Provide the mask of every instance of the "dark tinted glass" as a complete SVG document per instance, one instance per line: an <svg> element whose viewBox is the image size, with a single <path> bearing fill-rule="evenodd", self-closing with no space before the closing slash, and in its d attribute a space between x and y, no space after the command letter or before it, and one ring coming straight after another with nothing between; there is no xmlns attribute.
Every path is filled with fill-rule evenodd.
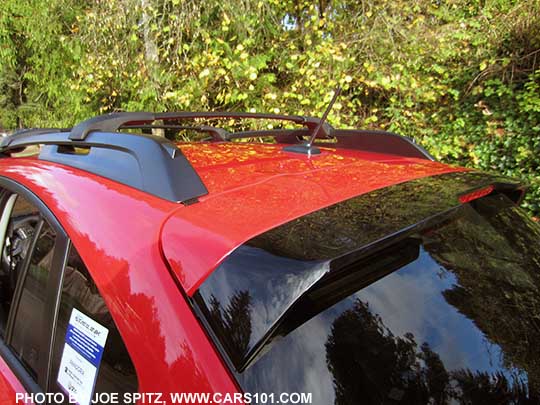
<svg viewBox="0 0 540 405"><path fill-rule="evenodd" d="M61 389L56 380L58 375L59 367L65 343L66 332L70 317L74 308L81 312L108 329L108 334L96 381L95 393L107 392L118 393L121 399L124 392L137 392L138 384L134 367L126 348L106 305L81 258L75 249L71 247L67 264L64 274L60 307L54 341L53 366L53 388L60 393Z"/></svg>
<svg viewBox="0 0 540 405"><path fill-rule="evenodd" d="M281 330L282 339L276 340L236 375L242 387L248 392L311 392L316 404L447 403L539 403L540 397L540 227L532 222L503 195L494 195L459 208L440 223L410 234L404 239L369 256L369 260L349 263L343 273L308 298L289 320L289 327ZM287 284L273 285L272 278L290 265L296 266L287 281L296 288L300 288L299 280L304 280L304 287L311 285L308 278L294 276L305 273L309 262L313 270L324 267L320 261L302 260L300 254L292 258L286 254L297 241L293 241L282 250L275 244L270 252L259 247L245 246L227 261L227 266L222 268L221 284L206 285L204 301L206 316L228 352L235 351L240 359L252 345L252 331L261 327L272 308L260 306L262 295L274 297L276 306L286 294ZM233 268L255 282L240 284ZM270 283L257 282L257 278L269 276ZM305 251L316 252L316 246L311 243ZM329 246L320 240L322 251Z"/></svg>
<svg viewBox="0 0 540 405"><path fill-rule="evenodd" d="M14 351L30 372L36 377L38 362L42 353L40 346L44 331L42 331L47 287L51 265L55 239L55 234L47 222L40 219L36 229L39 233L30 260L29 268L23 283L23 288L14 323L11 344ZM25 231L30 233L30 227Z"/></svg>

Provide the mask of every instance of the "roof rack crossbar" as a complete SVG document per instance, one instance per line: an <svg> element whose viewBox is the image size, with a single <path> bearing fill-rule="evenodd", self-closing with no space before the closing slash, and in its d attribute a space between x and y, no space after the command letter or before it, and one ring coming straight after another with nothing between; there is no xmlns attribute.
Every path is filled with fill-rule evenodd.
<svg viewBox="0 0 540 405"><path fill-rule="evenodd" d="M41 133L29 132L7 137L3 139L0 145L0 155L6 155L33 145L43 145L40 152L39 159L63 164L88 171L133 187L170 201L177 202L192 201L209 192L192 166L175 144L165 138L149 135L122 133L92 132L85 135L85 140L72 140L70 132L51 132ZM84 148L88 150L84 153L78 153L76 148Z"/></svg>
<svg viewBox="0 0 540 405"><path fill-rule="evenodd" d="M178 120L199 119L203 118L212 119L263 119L293 122L306 127L313 131L320 123L320 119L315 117L281 115L260 113L226 112L171 112L161 113L139 112L119 112L98 116L85 121L77 125L71 130L70 139L75 140L84 140L87 135L93 131L115 132L122 128L130 127L134 128L138 125L142 125L159 120L167 121L172 120ZM331 133L332 127L325 123L322 127L320 131L322 135L327 136Z"/></svg>

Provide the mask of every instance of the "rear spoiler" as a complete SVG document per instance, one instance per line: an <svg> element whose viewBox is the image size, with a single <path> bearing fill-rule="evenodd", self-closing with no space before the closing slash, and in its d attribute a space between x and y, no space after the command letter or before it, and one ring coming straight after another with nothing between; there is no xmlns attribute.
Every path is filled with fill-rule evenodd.
<svg viewBox="0 0 540 405"><path fill-rule="evenodd" d="M414 180L371 192L331 206L284 224L250 240L230 254L193 295L194 307L209 331L217 335L215 340L235 370L242 371L265 351L276 337L283 336L320 311L327 303L321 297L339 297L346 292L351 277L360 277L369 284L418 257L419 246L412 235L457 215L462 205L494 193L503 193L517 203L523 198L524 189L519 182L513 179L470 171L446 174ZM363 266L361 274L346 271L364 261L380 263L385 266ZM392 255L379 255L389 246L401 252L390 261L384 259ZM382 259L373 261L373 254Z"/></svg>

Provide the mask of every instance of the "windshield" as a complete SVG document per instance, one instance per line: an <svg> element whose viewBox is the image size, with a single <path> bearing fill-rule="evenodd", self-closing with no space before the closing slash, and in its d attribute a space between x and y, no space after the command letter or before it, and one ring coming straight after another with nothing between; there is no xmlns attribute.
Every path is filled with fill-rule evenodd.
<svg viewBox="0 0 540 405"><path fill-rule="evenodd" d="M530 220L504 195L496 194L455 209L453 214L437 224L412 231L404 238L348 266L346 274L356 274L336 288L318 289L302 307L308 315L296 312L286 328L281 329L281 339L275 340L243 369L235 371L238 381L246 392L311 392L316 404L445 403L520 403L526 400L537 403L540 398L540 228ZM253 291L233 289L227 301L214 294L211 316L218 317L239 351L248 349L252 330L258 330L257 299L251 296ZM244 262L244 270L256 266L256 262Z"/></svg>

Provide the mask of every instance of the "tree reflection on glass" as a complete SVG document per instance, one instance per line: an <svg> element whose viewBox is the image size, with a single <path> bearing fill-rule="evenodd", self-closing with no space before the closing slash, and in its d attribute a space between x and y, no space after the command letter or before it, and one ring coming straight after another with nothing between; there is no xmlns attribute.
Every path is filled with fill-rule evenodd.
<svg viewBox="0 0 540 405"><path fill-rule="evenodd" d="M234 361L239 361L247 355L252 331L251 318L251 297L248 291L237 291L232 296L225 310L215 296L212 296L210 302L210 318L214 325L222 331L223 335L228 337L229 346L228 351L231 357L235 357Z"/></svg>
<svg viewBox="0 0 540 405"><path fill-rule="evenodd" d="M335 405L399 403L410 404L446 404L456 400L460 403L471 404L503 404L510 403L529 404L538 403L538 397L528 391L527 386L516 378L511 381L499 371L492 374L464 369L448 371L439 357L425 341L419 346L413 334L407 333L402 337L394 335L384 324L380 316L371 312L368 304L357 299L352 308L345 311L334 320L326 345L326 355L328 368L332 374L335 393Z"/></svg>
<svg viewBox="0 0 540 405"><path fill-rule="evenodd" d="M401 337L393 335L379 316L371 312L367 303L357 299L352 308L344 312L334 321L326 344L327 362L334 379L336 395L335 403L340 405L366 403L380 404L390 400L408 403L427 403L431 397L439 401L445 400L449 377L437 354L432 351L426 342L419 349L413 335L408 333Z"/></svg>
<svg viewBox="0 0 540 405"><path fill-rule="evenodd" d="M474 223L462 221L457 221L442 232L434 232L425 238L424 247L438 263L455 274L458 283L443 293L445 299L461 313L473 321L491 343L498 345L502 348L504 365L509 369L516 368L526 371L529 388L532 392L540 393L540 242L540 231L522 212L512 208L501 209L502 202L490 206L481 204L476 208L482 217ZM492 211L498 209L495 216Z"/></svg>
<svg viewBox="0 0 540 405"><path fill-rule="evenodd" d="M540 346L532 342L540 342L540 244L531 243L531 234L536 235L536 241L540 240L539 228L522 217L522 213L507 205L501 197L492 197L488 204L479 203L464 217L423 235L423 248L441 267L441 272L451 272L457 281L441 292L445 301L472 322L483 334L488 343L500 348L502 367L491 371L463 368L449 369L426 342L419 342L411 332L397 337L384 324L380 315L373 312L366 302L357 299L353 307L345 311L334 320L326 346L327 363L333 377L337 404L372 403L449 403L456 399L460 403L540 403Z"/></svg>

